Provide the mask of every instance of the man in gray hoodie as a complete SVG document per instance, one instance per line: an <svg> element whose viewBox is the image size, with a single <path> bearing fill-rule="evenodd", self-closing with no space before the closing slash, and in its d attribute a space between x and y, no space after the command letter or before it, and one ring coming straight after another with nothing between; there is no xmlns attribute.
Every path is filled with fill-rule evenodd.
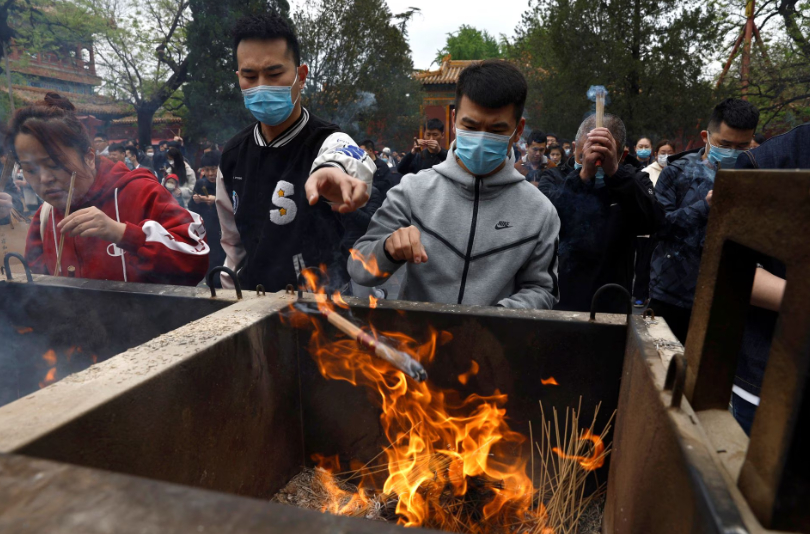
<svg viewBox="0 0 810 534"><path fill-rule="evenodd" d="M366 235L357 241L348 269L354 282L367 286L379 285L405 264L407 275L400 294L402 300L525 308L551 309L559 299L557 276L557 253L560 222L553 204L514 168L513 144L521 137L526 122L522 117L527 91L526 79L514 66L499 60L487 60L470 66L461 73L457 85L455 107L452 118L456 139L443 163L415 174L406 175L398 186L391 189L384 203L373 217Z"/></svg>

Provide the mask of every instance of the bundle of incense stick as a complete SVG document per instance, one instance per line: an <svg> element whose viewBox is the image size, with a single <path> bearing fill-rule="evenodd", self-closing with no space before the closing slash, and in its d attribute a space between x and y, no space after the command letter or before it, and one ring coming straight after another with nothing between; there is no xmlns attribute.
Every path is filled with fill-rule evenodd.
<svg viewBox="0 0 810 534"><path fill-rule="evenodd" d="M398 350L368 334L355 324L327 306L319 305L317 310L325 316L328 322L353 339L363 348L372 352L379 358L386 361L418 382L424 382L427 378L426 370L419 362L406 353ZM329 298L322 294L315 294L315 301L322 303Z"/></svg>
<svg viewBox="0 0 810 534"><path fill-rule="evenodd" d="M604 126L604 118L605 96L605 91L599 91L596 96L596 106L595 117L596 127L599 128Z"/></svg>
<svg viewBox="0 0 810 534"><path fill-rule="evenodd" d="M76 172L74 171L71 176L66 207L63 220L69 216L70 214L72 199L74 191ZM64 233L60 233L60 238L57 253L55 276L60 276L61 272L61 260L64 241Z"/></svg>
<svg viewBox="0 0 810 534"><path fill-rule="evenodd" d="M607 92L606 87L599 85L601 86L591 86L587 92L587 98L595 103L595 115L596 127L604 127L604 111L606 102Z"/></svg>

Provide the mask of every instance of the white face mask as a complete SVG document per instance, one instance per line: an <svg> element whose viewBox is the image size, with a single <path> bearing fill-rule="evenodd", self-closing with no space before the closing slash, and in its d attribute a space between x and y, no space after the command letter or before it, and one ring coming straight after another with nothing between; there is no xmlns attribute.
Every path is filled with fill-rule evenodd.
<svg viewBox="0 0 810 534"><path fill-rule="evenodd" d="M659 154L657 157L657 161L661 167L666 167L667 165L667 159L670 155L663 154Z"/></svg>

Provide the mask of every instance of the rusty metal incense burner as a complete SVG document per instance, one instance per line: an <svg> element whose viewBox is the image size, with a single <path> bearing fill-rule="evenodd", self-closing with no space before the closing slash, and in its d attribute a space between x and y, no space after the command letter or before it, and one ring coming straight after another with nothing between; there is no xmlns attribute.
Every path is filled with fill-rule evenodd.
<svg viewBox="0 0 810 534"><path fill-rule="evenodd" d="M750 250L765 252L788 263L788 292L806 275L809 245L799 242L810 227L810 174L750 172L718 175L696 309L685 358L663 319L579 314L385 301L375 310L347 298L358 318L419 338L430 325L454 335L428 370L430 379L445 387L459 388L455 376L468 370L471 357L482 369L467 385L468 392L490 393L497 388L509 395L507 409L515 430L526 433L529 421L539 422L538 400L560 409L577 404L582 395L583 417L601 400L600 418L618 407L610 466L598 473L609 473L604 532L764 532L766 528L804 531L810 510L795 501L806 497L808 474L799 428L807 419L808 312L799 308L800 293L786 300L776 340L750 445L727 411L739 332L735 325L753 275ZM0 529L11 532L138 532L150 529L169 532L406 532L399 526L319 513L267 502L316 452L363 460L373 457L385 445L379 424L379 412L360 388L322 378L307 350L308 333L283 324L279 313L298 297L282 293L224 302L222 308L125 351L89 369L0 408ZM764 245L763 213L778 231L787 216L796 237L789 254ZM540 387L540 377L555 376L559 387ZM763 180L780 180L779 188L762 187Z"/></svg>

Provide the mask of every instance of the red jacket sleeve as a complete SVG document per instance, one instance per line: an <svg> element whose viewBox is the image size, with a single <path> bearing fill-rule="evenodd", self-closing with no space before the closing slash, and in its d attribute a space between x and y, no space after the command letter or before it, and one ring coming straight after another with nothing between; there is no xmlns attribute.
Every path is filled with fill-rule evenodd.
<svg viewBox="0 0 810 534"><path fill-rule="evenodd" d="M41 205L32 218L26 240L25 255L26 260L32 273L37 274L43 274L47 275L51 274L47 267L46 256L42 237L40 217L42 207Z"/></svg>
<svg viewBox="0 0 810 534"><path fill-rule="evenodd" d="M124 237L119 246L131 254L126 254L128 266L146 274L151 282L178 285L197 285L207 272L209 248L205 240L206 232L200 216L181 207L167 190L154 180L139 180L140 190L134 195L126 195L135 206L131 205L121 211L131 214L140 209L143 218L137 222L135 217L121 217L126 226Z"/></svg>

